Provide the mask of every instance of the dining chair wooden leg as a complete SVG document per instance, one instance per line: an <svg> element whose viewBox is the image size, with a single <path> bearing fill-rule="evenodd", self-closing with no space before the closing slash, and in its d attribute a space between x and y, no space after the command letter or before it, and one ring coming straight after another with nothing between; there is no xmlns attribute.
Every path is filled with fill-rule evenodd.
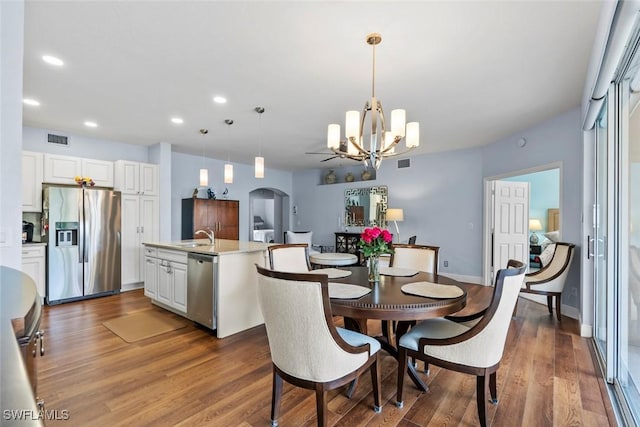
<svg viewBox="0 0 640 427"><path fill-rule="evenodd" d="M550 314L553 314L552 305L552 295L547 295L547 303L548 309Z"/></svg>
<svg viewBox="0 0 640 427"><path fill-rule="evenodd" d="M381 381L380 368L380 364L379 352L376 353L376 359L370 367L374 401L374 410L377 414L381 412L381 391L379 386Z"/></svg>
<svg viewBox="0 0 640 427"><path fill-rule="evenodd" d="M278 374L274 364L273 369L272 397L271 418L271 423L272 427L277 427L279 415L281 398L282 394L283 384L283 380Z"/></svg>
<svg viewBox="0 0 640 427"><path fill-rule="evenodd" d="M399 352L398 360L397 379L397 390L396 405L399 409L403 407L403 393L404 379L407 369L407 353L404 348L400 347Z"/></svg>
<svg viewBox="0 0 640 427"><path fill-rule="evenodd" d="M489 382L485 375L477 375L477 388L476 392L477 396L478 416L481 427L486 427L487 425L488 401L487 397L489 389Z"/></svg>
<svg viewBox="0 0 640 427"><path fill-rule="evenodd" d="M558 321L561 321L561 294L556 294L555 298L556 308L556 313Z"/></svg>
<svg viewBox="0 0 640 427"><path fill-rule="evenodd" d="M495 405L496 404L498 403L497 393L497 389L496 372L494 372L490 374L489 381L489 387L491 395L491 403Z"/></svg>
<svg viewBox="0 0 640 427"><path fill-rule="evenodd" d="M320 427L326 427L328 422L327 411L326 391L325 390L323 384L319 383L316 386L316 395L317 417L317 425Z"/></svg>

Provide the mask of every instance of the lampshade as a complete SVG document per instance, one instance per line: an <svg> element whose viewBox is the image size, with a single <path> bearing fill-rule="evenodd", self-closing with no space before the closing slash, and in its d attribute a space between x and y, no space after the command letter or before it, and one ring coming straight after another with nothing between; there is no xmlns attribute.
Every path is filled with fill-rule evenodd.
<svg viewBox="0 0 640 427"><path fill-rule="evenodd" d="M231 164L225 164L224 167L224 183L228 183L229 184L233 183L233 165Z"/></svg>
<svg viewBox="0 0 640 427"><path fill-rule="evenodd" d="M543 228L540 220L538 219L530 219L529 222L529 230L532 231L539 231L543 230Z"/></svg>
<svg viewBox="0 0 640 427"><path fill-rule="evenodd" d="M264 158L262 157L255 157L255 178L264 178Z"/></svg>
<svg viewBox="0 0 640 427"><path fill-rule="evenodd" d="M200 169L199 176L200 182L200 186L208 186L208 169L203 169Z"/></svg>
<svg viewBox="0 0 640 427"><path fill-rule="evenodd" d="M389 221L403 221L403 209L397 208L388 208L386 211L386 220Z"/></svg>

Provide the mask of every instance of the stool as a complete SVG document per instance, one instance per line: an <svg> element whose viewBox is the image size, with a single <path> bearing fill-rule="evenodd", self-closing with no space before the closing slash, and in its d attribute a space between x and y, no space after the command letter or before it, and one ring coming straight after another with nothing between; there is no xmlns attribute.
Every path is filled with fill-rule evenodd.
<svg viewBox="0 0 640 427"><path fill-rule="evenodd" d="M359 258L355 255L346 253L320 253L316 254L310 255L309 259L311 264L322 266L327 266L331 267L340 266L346 266L350 265L357 264Z"/></svg>

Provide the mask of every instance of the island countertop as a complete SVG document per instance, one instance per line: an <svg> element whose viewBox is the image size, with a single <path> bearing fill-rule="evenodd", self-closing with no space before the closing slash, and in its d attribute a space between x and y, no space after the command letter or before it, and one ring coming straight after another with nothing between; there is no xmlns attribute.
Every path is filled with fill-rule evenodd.
<svg viewBox="0 0 640 427"><path fill-rule="evenodd" d="M150 247L178 250L186 252L198 253L208 255L220 255L257 252L266 251L270 244L259 242L250 242L234 240L216 239L214 245L211 245L208 239L194 239L192 240L185 240L169 242L144 242L143 245Z"/></svg>

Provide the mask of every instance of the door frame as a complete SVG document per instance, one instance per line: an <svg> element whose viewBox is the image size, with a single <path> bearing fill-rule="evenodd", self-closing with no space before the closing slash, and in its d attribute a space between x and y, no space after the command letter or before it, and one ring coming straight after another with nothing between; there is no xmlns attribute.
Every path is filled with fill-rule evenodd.
<svg viewBox="0 0 640 427"><path fill-rule="evenodd" d="M483 276L484 285L488 286L492 286L491 275L492 237L491 231L493 215L492 196L492 182L516 176L529 174L554 169L559 169L559 199L560 219L560 236L562 236L563 220L564 213L563 204L563 161L558 161L523 169L504 173L484 178L483 183L484 190L483 203Z"/></svg>

